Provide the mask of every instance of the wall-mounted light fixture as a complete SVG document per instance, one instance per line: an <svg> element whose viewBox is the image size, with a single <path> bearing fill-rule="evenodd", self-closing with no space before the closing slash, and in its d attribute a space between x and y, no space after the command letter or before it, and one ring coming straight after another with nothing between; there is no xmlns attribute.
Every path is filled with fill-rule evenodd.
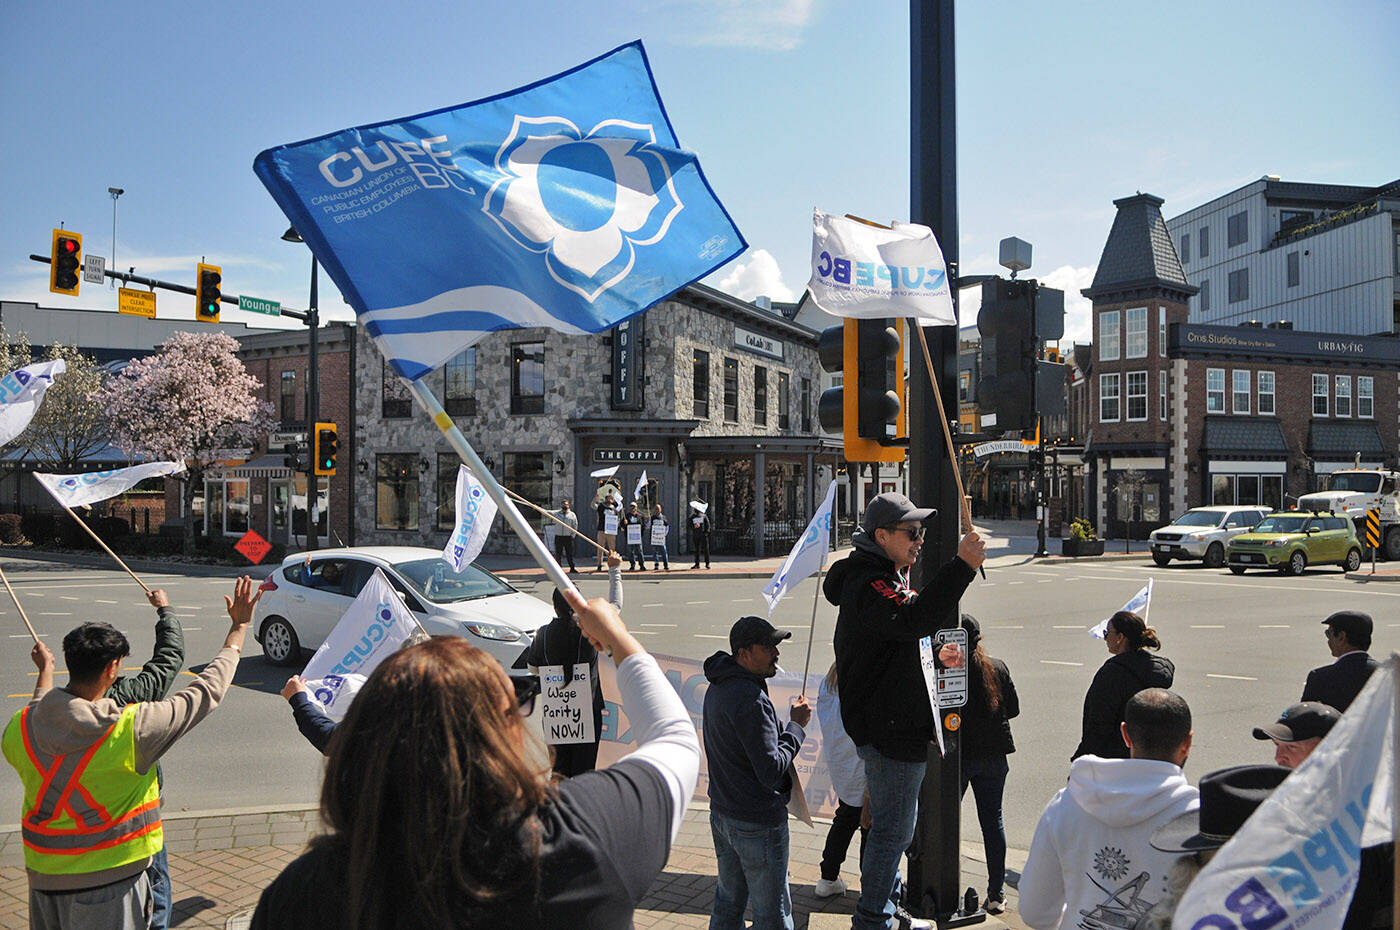
<svg viewBox="0 0 1400 930"><path fill-rule="evenodd" d="M554 462L555 472L561 475L565 472L567 465L565 459L561 456L557 456Z"/></svg>
<svg viewBox="0 0 1400 930"><path fill-rule="evenodd" d="M430 468L430 461L425 457L420 457L419 468L421 473L427 473Z"/></svg>
<svg viewBox="0 0 1400 930"><path fill-rule="evenodd" d="M369 470L369 463L364 460L360 460L357 464L358 471L363 474L366 474Z"/></svg>

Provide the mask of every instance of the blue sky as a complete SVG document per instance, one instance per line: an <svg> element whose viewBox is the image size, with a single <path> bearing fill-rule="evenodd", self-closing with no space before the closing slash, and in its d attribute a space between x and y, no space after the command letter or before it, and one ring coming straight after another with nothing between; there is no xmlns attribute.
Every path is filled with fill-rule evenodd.
<svg viewBox="0 0 1400 930"><path fill-rule="evenodd" d="M707 280L741 296L795 297L808 277L811 208L908 220L908 3L894 0L684 0L484 3L366 2L116 2L58 19L49 3L13 0L0 7L6 54L0 57L0 200L0 297L58 306L114 308L115 292L87 284L77 300L47 293L47 269L26 256L47 253L50 229L60 223L83 233L89 253L111 254L113 186L126 189L118 204L117 260L139 274L191 283L200 255L223 267L225 291L305 306L309 258L304 247L279 241L287 223L252 172L253 157L265 148L348 127L458 103L528 83L639 37L646 43L661 93L683 144L699 153L708 177L751 244L750 252ZM964 273L996 272L997 241L1014 234L1035 246L1033 275L1075 293L1090 280L1112 220L1112 200L1140 190L1163 196L1168 217L1268 173L1292 180L1376 185L1400 176L1400 67L1392 45L1400 30L1400 5L1386 2L1178 2L1170 6L1115 2L965 2L958 9L959 202ZM162 292L160 316L191 318L193 298ZM1086 303L1072 299L1068 336L1085 336ZM327 283L321 297L329 315L351 315ZM267 320L226 309L225 320Z"/></svg>

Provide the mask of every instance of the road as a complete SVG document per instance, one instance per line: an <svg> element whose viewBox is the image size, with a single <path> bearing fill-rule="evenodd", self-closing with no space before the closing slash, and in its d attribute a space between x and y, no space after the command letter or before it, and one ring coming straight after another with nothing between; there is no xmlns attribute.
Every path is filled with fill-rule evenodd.
<svg viewBox="0 0 1400 930"><path fill-rule="evenodd" d="M1151 577L1156 581L1150 619L1177 668L1176 687L1192 706L1196 737L1187 773L1194 780L1216 767L1271 760L1271 746L1253 740L1249 731L1297 700L1307 670L1330 660L1321 633L1320 618L1343 607L1365 610L1377 619L1375 655L1387 654L1397 641L1396 605L1400 587L1321 567L1295 579L1257 573L1234 578L1228 572L1178 564L1162 570L1146 562L1035 563L1019 553L991 559L986 580L975 580L962 605L982 622L986 650L1007 661L1020 694L1022 714L1012 725L1018 751L1012 758L1004 812L1010 846L1027 848L1040 810L1066 778L1069 755L1077 742L1083 693L1107 652L1086 630L1128 599ZM165 757L167 810L199 810L316 802L322 760L298 734L279 690L289 671L268 665L251 639L232 690L222 706ZM625 575L625 619L643 642L655 652L699 659L727 646L728 627L740 614L763 614L762 579L667 578L647 572ZM57 653L64 632L85 619L107 619L132 640L131 670L136 670L152 650L154 613L137 586L121 572L7 558L3 566L35 625ZM220 596L233 588L228 578L150 574L146 583L167 588L186 628L187 668L198 668L215 654L228 626ZM0 679L10 711L22 707L34 684L28 637L12 605L0 607ZM782 649L781 666L801 670L812 616L814 582L809 580L790 593L773 614L774 623L795 633ZM818 605L811 668L818 673L830 665L835 610L823 601ZM0 791L0 821L16 821L20 798L18 780L4 776ZM603 576L584 574L579 585L589 597L606 594ZM970 795L964 811L964 837L978 835ZM547 584L525 587L547 598Z"/></svg>

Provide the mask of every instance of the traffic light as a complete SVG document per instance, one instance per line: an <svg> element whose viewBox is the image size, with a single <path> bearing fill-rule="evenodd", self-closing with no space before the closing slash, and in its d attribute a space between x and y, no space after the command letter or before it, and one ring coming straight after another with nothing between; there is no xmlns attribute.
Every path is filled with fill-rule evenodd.
<svg viewBox="0 0 1400 930"><path fill-rule="evenodd" d="M220 319L221 285L221 267L198 262L196 282L196 319L206 322L217 323Z"/></svg>
<svg viewBox="0 0 1400 930"><path fill-rule="evenodd" d="M1027 430L1035 427L1035 392L1038 340L1032 329L1032 312L1036 286L1034 281L996 278L983 282L982 305L977 319L982 341L981 352L982 377L977 387L977 397L986 425L1003 430ZM995 423L987 422L990 413Z"/></svg>
<svg viewBox="0 0 1400 930"><path fill-rule="evenodd" d="M82 238L81 234L54 228L52 235L50 270L50 291L71 296L79 296L80 269L82 256Z"/></svg>
<svg viewBox="0 0 1400 930"><path fill-rule="evenodd" d="M824 430L842 433L845 459L858 462L904 462L907 440L903 343L904 319L847 319L843 325L826 328L818 338L818 355L823 368L829 372L842 371L843 385L825 390L818 401L818 419Z"/></svg>
<svg viewBox="0 0 1400 930"><path fill-rule="evenodd" d="M336 465L338 446L338 436L336 423L319 422L315 424L314 449L314 474L320 476L334 476L336 472Z"/></svg>
<svg viewBox="0 0 1400 930"><path fill-rule="evenodd" d="M302 445L297 442L288 442L283 445L284 457L284 466L296 473L307 472L307 463L302 457Z"/></svg>

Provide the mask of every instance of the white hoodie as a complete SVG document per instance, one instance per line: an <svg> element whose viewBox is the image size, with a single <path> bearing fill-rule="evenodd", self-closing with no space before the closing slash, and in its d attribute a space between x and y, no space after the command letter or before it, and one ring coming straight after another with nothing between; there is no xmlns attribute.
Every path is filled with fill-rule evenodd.
<svg viewBox="0 0 1400 930"><path fill-rule="evenodd" d="M1163 895L1166 874L1178 855L1155 850L1148 844L1153 832L1172 818L1199 807L1198 790L1187 783L1179 767L1169 762L1140 759L1105 759L1088 754L1072 763L1068 784L1048 804L1038 824L1019 886L1018 910L1025 923L1036 930L1103 930L1132 927Z"/></svg>

